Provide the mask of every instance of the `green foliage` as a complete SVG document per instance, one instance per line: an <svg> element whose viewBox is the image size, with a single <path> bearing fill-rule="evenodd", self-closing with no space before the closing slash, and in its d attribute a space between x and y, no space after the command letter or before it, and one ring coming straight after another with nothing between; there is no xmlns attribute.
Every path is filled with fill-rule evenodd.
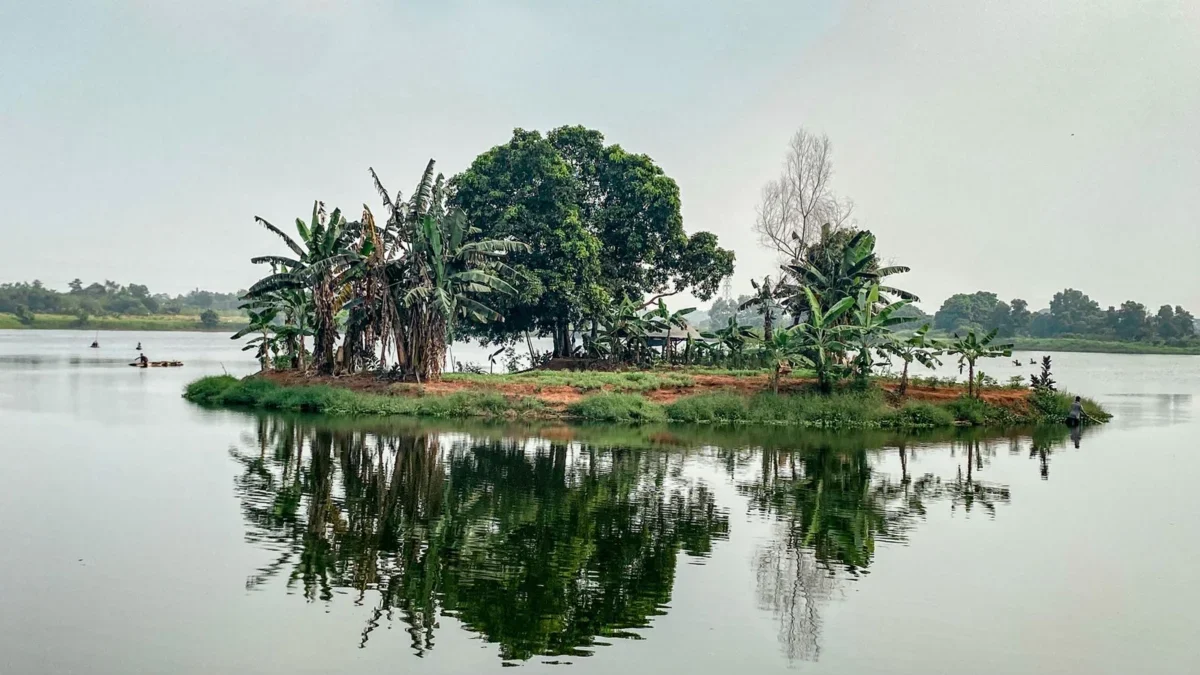
<svg viewBox="0 0 1200 675"><path fill-rule="evenodd" d="M24 326L28 327L33 325L35 318L33 314L26 305L18 304L14 310L14 314L18 322Z"/></svg>
<svg viewBox="0 0 1200 675"><path fill-rule="evenodd" d="M445 615L492 644L506 664L541 654L578 656L615 637L637 637L631 630L644 627L669 603L680 554L705 555L728 534L728 517L705 486L677 475L674 461L658 453L601 447L592 456L600 461L585 467L561 442L535 454L521 444L466 438L448 450L435 434L412 425L378 432L379 443L362 443L362 436L330 424L287 417L263 417L256 438L232 454L246 469L234 483L254 541L273 542L287 548L280 561L252 577L252 586L278 574L305 599L332 602L368 579L387 579L377 590L379 610L356 639L364 646L380 624L395 621L413 635L419 656L434 648Z"/></svg>
<svg viewBox="0 0 1200 675"><path fill-rule="evenodd" d="M590 422L648 422L665 421L663 408L636 394L603 393L590 396L569 405L566 412L573 417Z"/></svg>
<svg viewBox="0 0 1200 675"><path fill-rule="evenodd" d="M194 403L258 408L272 410L354 416L403 415L434 417L500 417L525 415L541 410L544 405L535 399L526 397L509 398L495 392L460 392L443 396L396 396L358 393L323 385L284 387L262 378L251 377L239 380L230 376L205 377L188 385L183 397Z"/></svg>
<svg viewBox="0 0 1200 675"><path fill-rule="evenodd" d="M164 294L151 295L146 286L132 283L125 286L109 280L85 286L81 280L76 279L68 284L69 290L65 293L48 288L37 279L31 283L0 283L0 314L9 313L16 314L19 307L24 306L26 316L47 315L56 316L143 316L161 313L169 303L177 312L185 308L193 315L207 308L227 312L235 309L238 303L236 294L224 294L197 290L173 298ZM51 320L51 325L58 326L58 322ZM21 324L28 327L32 324Z"/></svg>
<svg viewBox="0 0 1200 675"><path fill-rule="evenodd" d="M38 329L61 330L76 329L138 331L195 331L199 320L197 316L180 315L176 316L160 315L136 316L138 317L94 316L83 312L79 315L35 314L33 323L29 325L22 324L11 314L0 314L0 329ZM232 329L242 324L244 320L227 316L221 318L221 329Z"/></svg>
<svg viewBox="0 0 1200 675"><path fill-rule="evenodd" d="M694 385L694 379L687 374L674 372L636 371L620 372L541 370L520 373L491 375L487 374L454 373L445 375L444 380L452 382L468 382L486 387L507 384L529 385L537 387L558 386L571 387L581 392L608 390L616 392L645 392L660 389L688 388Z"/></svg>
<svg viewBox="0 0 1200 675"><path fill-rule="evenodd" d="M1009 335L1013 333L1012 306L1000 300L995 293L979 291L972 294L955 294L946 299L935 315L933 325L936 329L947 332L982 331L996 327L1002 334ZM1024 301L1014 300L1013 306Z"/></svg>
<svg viewBox="0 0 1200 675"><path fill-rule="evenodd" d="M813 428L839 429L856 428L929 428L954 424L954 416L943 408L927 403L910 402L898 409L890 408L878 391L864 392L838 392L831 395L809 394L779 395L765 392L749 397L729 392L721 392L684 397L666 406L666 416L672 421L678 422L716 424L789 425Z"/></svg>
<svg viewBox="0 0 1200 675"><path fill-rule="evenodd" d="M819 243L805 249L802 258L787 265L784 270L792 277L789 283L791 291L787 304L793 316L800 316L818 305L828 309L844 298L857 298L860 292L875 284L883 295L914 302L919 299L911 293L883 284L887 277L907 272L910 268L902 266L880 266L875 249L876 237L868 231L845 230L833 232L826 228Z"/></svg>
<svg viewBox="0 0 1200 675"><path fill-rule="evenodd" d="M898 356L903 363L898 393L903 397L907 392L910 365L915 362L931 369L942 363L937 357L941 352L941 344L928 337L930 326L926 323L908 336L891 336L883 342L880 348L885 356Z"/></svg>
<svg viewBox="0 0 1200 675"><path fill-rule="evenodd" d="M207 329L216 329L220 324L220 316L214 311L210 309L206 309L199 316L199 321L202 326Z"/></svg>
<svg viewBox="0 0 1200 675"><path fill-rule="evenodd" d="M860 387L866 387L875 365L874 351L883 349L897 340L892 332L898 325L904 323L905 319L894 314L910 303L906 299L888 304L882 303L879 284L872 284L866 288L860 290L851 314L854 345L858 352L853 362L855 374Z"/></svg>
<svg viewBox="0 0 1200 675"><path fill-rule="evenodd" d="M848 349L850 340L854 338L855 328L838 322L855 304L855 298L844 297L827 309L822 307L821 302L811 288L805 287L803 291L807 298L809 316L807 321L797 327L798 333L806 345L806 354L816 373L820 389L825 393L830 393L836 380L840 378L845 370L841 362L841 357Z"/></svg>
<svg viewBox="0 0 1200 675"><path fill-rule="evenodd" d="M225 392L235 386L240 382L237 378L227 375L200 378L188 384L185 389L184 398L195 403L211 405L217 405L222 403L222 398Z"/></svg>
<svg viewBox="0 0 1200 675"><path fill-rule="evenodd" d="M945 345L947 353L959 356L959 373L966 367L968 371L968 396L974 396L976 389L975 364L981 358L1008 357L1012 355L1012 343L996 343L997 329L980 336L973 331L968 332L965 337L954 336L955 340Z"/></svg>
<svg viewBox="0 0 1200 675"><path fill-rule="evenodd" d="M945 407L926 402L912 401L907 401L901 408L893 413L895 421L888 426L915 428L938 428L952 426L956 420L954 413Z"/></svg>
<svg viewBox="0 0 1200 675"><path fill-rule="evenodd" d="M742 311L749 309L756 309L761 319L763 330L763 340L768 343L772 341L773 337L775 319L783 315L784 309L781 301L787 297L787 287L777 281L773 284L770 276L765 276L761 284L751 278L751 284L754 290L754 294L738 305L737 310Z"/></svg>
<svg viewBox="0 0 1200 675"><path fill-rule="evenodd" d="M1134 354L1165 354L1196 355L1200 354L1200 341L1193 340L1170 345L1145 342L1123 342L1112 340L1077 338L1017 338L1013 341L1014 349L1022 351Z"/></svg>
<svg viewBox="0 0 1200 675"><path fill-rule="evenodd" d="M993 405L971 395L966 395L953 400L945 404L945 408L957 421L977 426L1006 426L1018 424L1025 420L1020 419L1017 415L1008 409Z"/></svg>
<svg viewBox="0 0 1200 675"><path fill-rule="evenodd" d="M678 186L646 156L629 153L619 146L604 146L601 133L576 126L558 128L544 137L536 131L515 130L511 140L480 155L465 172L452 179L453 203L485 237L511 238L531 244L529 251L511 256L521 292L496 307L506 320L481 326L477 332L495 341L512 340L526 331L553 336L556 356L571 356L571 326L580 327L585 320L598 320L613 299L624 297L639 299L648 293L677 292L689 288L702 300L712 296L722 279L732 274L733 253L718 247L716 237L703 231L689 237L682 228Z"/></svg>
<svg viewBox="0 0 1200 675"><path fill-rule="evenodd" d="M1071 409L1075 396L1067 392L1059 392L1043 388L1035 390L1030 395L1030 405L1041 422L1049 424L1062 424L1066 421ZM1084 412L1090 419L1084 419L1085 424L1090 421L1101 422L1106 422L1111 419L1111 415L1092 399L1082 397L1081 402Z"/></svg>
<svg viewBox="0 0 1200 675"><path fill-rule="evenodd" d="M1052 377L1052 359L1050 355L1044 355L1041 361L1041 368L1040 373L1031 375L1031 388L1038 390L1045 390L1053 392L1056 388L1056 384Z"/></svg>
<svg viewBox="0 0 1200 675"><path fill-rule="evenodd" d="M1152 349L1152 345L1163 343L1185 350L1196 335L1195 317L1181 306L1163 305L1154 315L1141 303L1131 300L1102 312L1098 303L1079 290L1067 289L1054 295L1047 311L1032 315L1025 300L1015 299L1008 303L999 300L995 293L980 291L970 294L956 294L946 300L935 316L934 328L943 332L987 331L995 328L1003 336L1021 336L1020 345L1034 345L1036 349L1050 349L1047 339L1055 340L1054 346L1065 351L1101 351L1119 353L1187 353ZM1146 349L1110 344L1114 341L1145 344Z"/></svg>

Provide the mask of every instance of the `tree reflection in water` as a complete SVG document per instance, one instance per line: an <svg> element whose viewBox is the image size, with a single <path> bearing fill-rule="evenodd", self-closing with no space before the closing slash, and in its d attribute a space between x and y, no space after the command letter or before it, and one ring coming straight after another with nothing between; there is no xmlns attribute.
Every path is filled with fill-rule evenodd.
<svg viewBox="0 0 1200 675"><path fill-rule="evenodd" d="M698 457L725 471L754 514L772 521L773 535L753 553L759 606L777 617L780 644L789 661L820 658L821 610L843 582L867 573L879 542L902 542L934 503L991 516L1010 499L1009 488L979 478L1005 442L1014 454L1027 442L1045 472L1051 448L1065 442L1066 429L1028 431L995 438L970 429L927 438L884 435L779 432L670 429L624 432L617 428L591 430L595 444L559 429L533 433L462 433L415 424L371 432L275 417L260 417L255 432L232 455L245 468L235 483L248 526L247 540L274 552L272 561L246 580L249 589L278 577L313 601L330 602L337 592L352 591L356 604L373 605L360 638L364 647L380 624L397 620L407 628L415 654L423 655L434 647L440 616L451 616L498 647L503 660L522 660L538 655L585 655L609 637L635 637L670 601L679 553L704 558L729 531L729 517L707 486L683 466ZM948 449L956 467L948 478L912 470L917 457L929 451L943 457ZM895 449L900 475L879 468Z"/></svg>
<svg viewBox="0 0 1200 675"><path fill-rule="evenodd" d="M948 503L952 511L982 509L991 517L998 505L1010 502L1010 488L978 478L1003 441L1020 444L1027 436L987 437L977 431L963 430L949 437L932 438L940 452L948 445L952 456L960 459L956 474L948 480L927 472L916 477L910 472L914 451L932 444L903 438L882 439L859 435L810 435L811 441L788 450L765 448L755 453L760 466L751 479L738 481L739 492L748 498L751 511L774 520L774 535L755 554L759 606L777 616L780 643L788 660L816 660L820 657L821 608L837 591L842 580L858 578L872 564L878 542L905 542L909 531L924 517L931 502ZM900 466L899 479L876 469L878 453L867 448L896 448ZM1062 443L1067 432L1055 429L1036 431L1032 446L1039 449ZM734 475L745 457L733 450L725 455L725 467Z"/></svg>
<svg viewBox="0 0 1200 675"><path fill-rule="evenodd" d="M503 659L526 659L536 655L587 655L600 638L635 637L670 599L678 553L704 557L728 531L728 520L705 485L684 479L678 465L683 455L628 449L601 449L585 445L521 440L473 441L467 436L430 433L374 434L310 426L285 419L263 417L259 422L252 452L231 451L245 469L235 484L249 528L247 539L276 553L276 557L246 582L250 589L282 574L310 600L331 601L336 589L354 589L357 603L378 602L361 636L363 647L381 621L397 619L406 625L418 656L433 648L440 615L452 616L499 647Z"/></svg>

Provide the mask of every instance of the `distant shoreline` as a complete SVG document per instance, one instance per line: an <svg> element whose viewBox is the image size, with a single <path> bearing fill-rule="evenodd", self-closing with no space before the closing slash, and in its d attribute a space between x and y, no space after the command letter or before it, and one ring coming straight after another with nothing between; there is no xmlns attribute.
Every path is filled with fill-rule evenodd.
<svg viewBox="0 0 1200 675"><path fill-rule="evenodd" d="M1180 347L1150 343L1097 340L1074 338L1013 338L1012 342L1016 351L1025 351L1097 353L1154 355L1200 355L1200 345Z"/></svg>
<svg viewBox="0 0 1200 675"><path fill-rule="evenodd" d="M70 315L37 314L33 325L22 325L13 314L0 313L0 329L32 330L122 331L205 332L223 332L234 333L247 325L245 318L222 316L220 325L211 328L203 326L196 315L158 315L115 317L91 317L85 325L77 325L77 317ZM1011 339L1015 350L1033 352L1059 352L1164 355L1200 355L1200 345L1182 347L1140 342L1129 342L1073 338L1033 338L1020 337Z"/></svg>
<svg viewBox="0 0 1200 675"><path fill-rule="evenodd" d="M115 317L91 317L84 325L79 325L77 317L70 315L54 315L36 314L33 325L25 325L18 321L15 315L0 313L0 329L25 330L73 330L83 332L94 331L151 331L174 332L222 332L233 333L247 325L247 321L241 317L221 317L221 321L217 326L207 327L200 323L199 316L187 315L158 315Z"/></svg>

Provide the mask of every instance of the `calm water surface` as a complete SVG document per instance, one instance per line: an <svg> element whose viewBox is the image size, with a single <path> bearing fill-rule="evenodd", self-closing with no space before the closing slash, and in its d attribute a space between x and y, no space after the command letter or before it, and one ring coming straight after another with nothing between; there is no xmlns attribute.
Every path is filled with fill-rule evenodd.
<svg viewBox="0 0 1200 675"><path fill-rule="evenodd" d="M256 366L226 338L208 334L101 333L101 349L88 349L90 332L0 332L0 673L468 673L514 665L535 670L566 666L578 673L692 672L935 673L963 669L983 673L1200 673L1194 614L1200 603L1200 529L1194 489L1200 470L1200 357L1056 354L1055 373L1062 386L1094 396L1118 416L1112 424L1074 439L1061 430L898 437L885 434L828 435L763 429L505 427L403 420L339 421L203 410L178 398L184 383L203 374L251 372ZM143 370L126 367L140 339L152 359L183 359L185 368ZM985 368L1000 380L1033 369L1004 363Z"/></svg>

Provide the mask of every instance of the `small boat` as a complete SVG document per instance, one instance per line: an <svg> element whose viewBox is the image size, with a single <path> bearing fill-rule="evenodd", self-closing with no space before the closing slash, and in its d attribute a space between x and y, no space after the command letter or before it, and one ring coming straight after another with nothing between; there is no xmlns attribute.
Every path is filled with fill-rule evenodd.
<svg viewBox="0 0 1200 675"><path fill-rule="evenodd" d="M182 367L184 364L180 361L152 361L145 364L135 362L128 364L128 366L145 368L150 367Z"/></svg>

